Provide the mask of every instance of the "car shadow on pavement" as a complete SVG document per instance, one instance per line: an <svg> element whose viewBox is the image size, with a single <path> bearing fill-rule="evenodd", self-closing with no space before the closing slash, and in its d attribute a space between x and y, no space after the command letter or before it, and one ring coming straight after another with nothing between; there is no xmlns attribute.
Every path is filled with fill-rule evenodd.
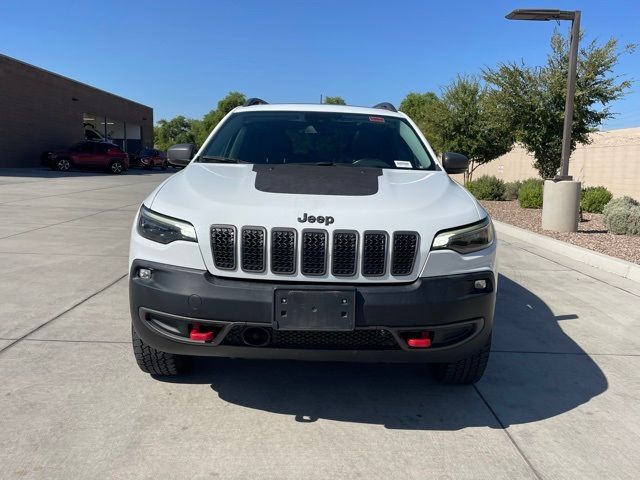
<svg viewBox="0 0 640 480"><path fill-rule="evenodd" d="M244 407L291 416L295 421L312 423L318 419L382 425L390 429L455 430L476 426L499 428L513 424L529 423L559 415L587 402L607 389L607 379L599 368L559 326L559 321L576 321L576 315L567 315L557 318L542 300L517 283L501 275L495 321L493 352L485 378L476 386L442 386L431 378L426 367L418 364L372 364L202 358L194 359L191 374L170 378L157 378L165 382L192 384L210 384L213 392L226 402Z"/></svg>

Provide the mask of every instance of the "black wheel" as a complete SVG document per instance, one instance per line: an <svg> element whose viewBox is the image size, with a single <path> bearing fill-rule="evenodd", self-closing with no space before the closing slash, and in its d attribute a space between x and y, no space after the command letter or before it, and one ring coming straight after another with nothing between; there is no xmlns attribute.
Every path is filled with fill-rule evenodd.
<svg viewBox="0 0 640 480"><path fill-rule="evenodd" d="M439 382L446 384L473 384L480 380L484 373L489 359L491 346L491 337L486 344L479 350L470 356L454 362L433 364L431 368L432 373Z"/></svg>
<svg viewBox="0 0 640 480"><path fill-rule="evenodd" d="M60 171L65 172L69 171L71 167L71 163L69 159L67 158L60 158L55 161L54 165L54 169Z"/></svg>
<svg viewBox="0 0 640 480"><path fill-rule="evenodd" d="M163 170L163 171L167 170L168 166L168 163L169 162L165 161L161 164L161 170Z"/></svg>
<svg viewBox="0 0 640 480"><path fill-rule="evenodd" d="M109 171L113 174L120 174L124 171L124 167L123 163L119 160L115 160L110 163L109 167Z"/></svg>
<svg viewBox="0 0 640 480"><path fill-rule="evenodd" d="M137 334L132 325L132 342L135 359L139 367L143 372L155 375L176 375L183 372L186 368L186 363L184 357L160 351L144 343Z"/></svg>

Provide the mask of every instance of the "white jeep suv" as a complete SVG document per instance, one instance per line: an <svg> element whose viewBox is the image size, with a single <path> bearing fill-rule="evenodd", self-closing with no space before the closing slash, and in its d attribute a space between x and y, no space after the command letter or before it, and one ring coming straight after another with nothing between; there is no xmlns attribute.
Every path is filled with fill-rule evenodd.
<svg viewBox="0 0 640 480"><path fill-rule="evenodd" d="M179 374L189 356L412 362L430 363L437 379L447 383L473 383L481 377L488 361L496 292L496 243L490 218L474 198L446 174L466 171L468 160L462 155L446 151L440 162L413 121L386 102L371 108L329 105L270 104L252 98L223 118L192 159L184 145L169 151L169 160L190 161L187 167L164 182L143 202L132 230L130 250L130 300L134 353L141 370L156 375Z"/></svg>

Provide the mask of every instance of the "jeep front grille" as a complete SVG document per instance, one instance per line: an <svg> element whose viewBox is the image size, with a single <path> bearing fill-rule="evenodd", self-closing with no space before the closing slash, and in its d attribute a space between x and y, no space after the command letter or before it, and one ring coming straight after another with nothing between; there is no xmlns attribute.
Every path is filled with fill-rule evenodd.
<svg viewBox="0 0 640 480"><path fill-rule="evenodd" d="M357 260L357 255L358 239L357 232L337 231L333 235L332 258L332 274L335 276L352 276L356 274Z"/></svg>
<svg viewBox="0 0 640 480"><path fill-rule="evenodd" d="M364 276L381 276L385 274L387 245L387 235L383 232L365 232L363 240L363 247L362 272Z"/></svg>
<svg viewBox="0 0 640 480"><path fill-rule="evenodd" d="M391 274L395 276L401 276L408 275L412 272L418 243L418 237L417 233L411 232L394 232L393 237L392 262Z"/></svg>
<svg viewBox="0 0 640 480"><path fill-rule="evenodd" d="M386 274L399 277L411 275L414 270L420 242L419 233L402 231L389 233L382 231L365 231L362 235L354 230L335 230L330 237L326 230L316 229L306 229L300 234L292 228L278 228L272 229L269 236L263 227L252 226L238 227L227 225L212 225L211 230L211 246L215 268L226 270L234 270L238 268L250 273L261 273L269 270L276 275L295 275L298 271L304 276L321 276L329 274L335 277L354 277L359 273L365 277L380 277Z"/></svg>
<svg viewBox="0 0 640 480"><path fill-rule="evenodd" d="M302 251L301 270L304 275L324 275L326 271L327 247L327 232L322 230L303 231L302 240Z"/></svg>
<svg viewBox="0 0 640 480"><path fill-rule="evenodd" d="M217 269L232 270L236 267L235 260L236 256L235 254L236 230L234 226L225 225L211 226L211 244L214 263Z"/></svg>
<svg viewBox="0 0 640 480"><path fill-rule="evenodd" d="M278 274L294 274L296 269L296 231L288 229L274 229L271 233L271 272Z"/></svg>
<svg viewBox="0 0 640 480"><path fill-rule="evenodd" d="M242 232L241 255L241 262L243 271L257 272L261 272L265 270L265 230L261 227L243 227Z"/></svg>

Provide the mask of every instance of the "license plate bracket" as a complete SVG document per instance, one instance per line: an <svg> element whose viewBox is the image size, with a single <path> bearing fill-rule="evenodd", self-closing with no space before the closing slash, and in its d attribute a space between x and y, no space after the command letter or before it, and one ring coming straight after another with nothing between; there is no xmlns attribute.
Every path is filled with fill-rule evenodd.
<svg viewBox="0 0 640 480"><path fill-rule="evenodd" d="M320 331L350 331L355 329L355 307L356 289L309 290L299 290L277 289L275 293L273 328L277 330Z"/></svg>

